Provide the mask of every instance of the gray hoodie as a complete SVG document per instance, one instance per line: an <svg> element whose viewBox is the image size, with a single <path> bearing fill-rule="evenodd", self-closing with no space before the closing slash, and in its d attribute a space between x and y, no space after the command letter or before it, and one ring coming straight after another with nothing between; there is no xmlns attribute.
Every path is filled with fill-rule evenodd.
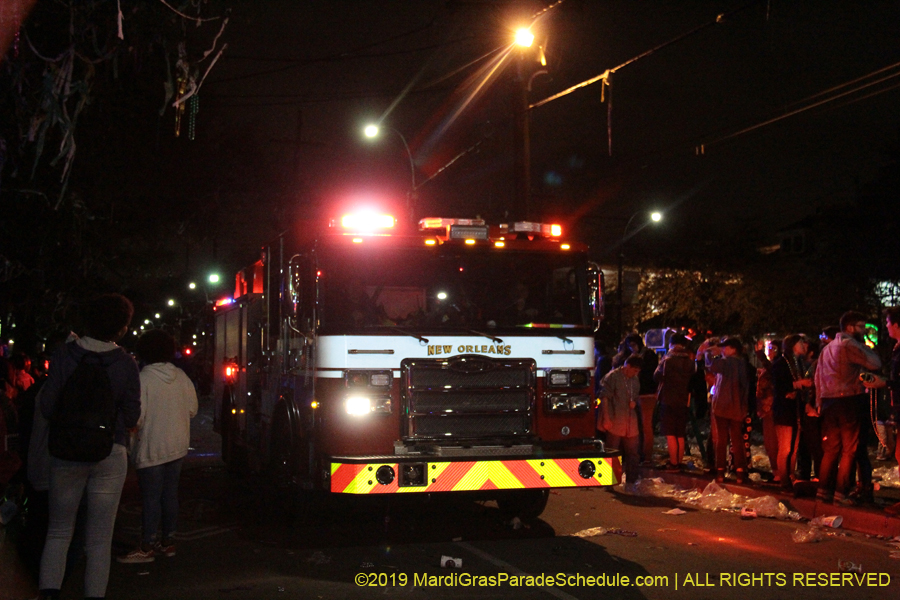
<svg viewBox="0 0 900 600"><path fill-rule="evenodd" d="M151 467L183 458L187 454L190 441L190 419L197 415L198 403L195 389L192 382L183 371L170 363L154 363L144 367L140 372L141 392L141 414L137 426L137 431L132 440L131 455L136 469Z"/></svg>

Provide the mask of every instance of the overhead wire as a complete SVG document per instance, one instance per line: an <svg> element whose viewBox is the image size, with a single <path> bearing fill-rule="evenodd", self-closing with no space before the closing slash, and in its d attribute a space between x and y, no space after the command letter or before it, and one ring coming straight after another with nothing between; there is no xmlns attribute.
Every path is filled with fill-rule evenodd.
<svg viewBox="0 0 900 600"><path fill-rule="evenodd" d="M742 129L709 142L700 145L695 148L695 153L703 154L708 147L739 136L834 101L851 95L863 90L900 76L900 71L855 87L841 93L827 97L823 99ZM796 105L857 83L894 68L900 67L900 61L887 67L882 68L866 75L820 92L792 104ZM893 89L898 86L892 86L885 89L875 91L861 98L852 100L857 101L877 95Z"/></svg>

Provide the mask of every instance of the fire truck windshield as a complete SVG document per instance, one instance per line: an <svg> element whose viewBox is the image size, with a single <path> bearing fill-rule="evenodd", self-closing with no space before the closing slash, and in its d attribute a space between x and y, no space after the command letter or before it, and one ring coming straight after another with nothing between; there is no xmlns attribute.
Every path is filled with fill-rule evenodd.
<svg viewBox="0 0 900 600"><path fill-rule="evenodd" d="M586 278L586 257L579 253L538 251L499 251L489 247L461 249L447 245L437 248L370 247L333 248L319 253L320 285L319 320L323 333L371 333L374 329L392 327L415 332L456 330L469 328L494 332L546 327L585 328L590 326Z"/></svg>

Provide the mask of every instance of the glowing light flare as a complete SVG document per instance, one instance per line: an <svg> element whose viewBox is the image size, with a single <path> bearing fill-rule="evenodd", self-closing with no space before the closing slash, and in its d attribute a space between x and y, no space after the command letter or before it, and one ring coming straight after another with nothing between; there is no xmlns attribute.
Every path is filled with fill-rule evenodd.
<svg viewBox="0 0 900 600"><path fill-rule="evenodd" d="M551 224L550 227L551 236L554 237L558 237L562 235L562 229L561 225L557 224Z"/></svg>
<svg viewBox="0 0 900 600"><path fill-rule="evenodd" d="M357 397L348 397L345 401L345 409L348 414L358 416L368 414L372 412L372 404L369 398L355 396Z"/></svg>
<svg viewBox="0 0 900 600"><path fill-rule="evenodd" d="M515 33L514 39L516 44L521 47L530 47L534 40L534 35L526 28L519 28Z"/></svg>
<svg viewBox="0 0 900 600"><path fill-rule="evenodd" d="M364 241L363 240L362 238L353 238L352 241L353 243L360 244Z"/></svg>
<svg viewBox="0 0 900 600"><path fill-rule="evenodd" d="M466 245L473 245L477 242L473 239L466 239L465 242Z"/></svg>
<svg viewBox="0 0 900 600"><path fill-rule="evenodd" d="M505 242L503 241L495 241L494 244L495 247L500 248L501 248L505 247Z"/></svg>
<svg viewBox="0 0 900 600"><path fill-rule="evenodd" d="M656 211L651 213L650 217L653 222L660 222L662 219L662 215L660 212Z"/></svg>
<svg viewBox="0 0 900 600"><path fill-rule="evenodd" d="M564 243L560 245L560 248L563 250L568 250L571 248L570 244L566 243Z"/></svg>
<svg viewBox="0 0 900 600"><path fill-rule="evenodd" d="M341 218L341 227L345 229L360 232L366 232L384 229L394 228L396 220L392 215L368 213L353 213L345 215Z"/></svg>
<svg viewBox="0 0 900 600"><path fill-rule="evenodd" d="M445 300L448 296L446 292L438 292L436 296L439 300Z"/></svg>
<svg viewBox="0 0 900 600"><path fill-rule="evenodd" d="M378 136L379 132L379 127L374 124L366 125L363 131L364 135L368 138L374 138Z"/></svg>
<svg viewBox="0 0 900 600"><path fill-rule="evenodd" d="M167 301L167 305L170 306L170 307L175 305L175 301L174 299L170 299Z"/></svg>
<svg viewBox="0 0 900 600"><path fill-rule="evenodd" d="M425 245L432 246L436 245L436 240L432 239L427 239L424 241Z"/></svg>

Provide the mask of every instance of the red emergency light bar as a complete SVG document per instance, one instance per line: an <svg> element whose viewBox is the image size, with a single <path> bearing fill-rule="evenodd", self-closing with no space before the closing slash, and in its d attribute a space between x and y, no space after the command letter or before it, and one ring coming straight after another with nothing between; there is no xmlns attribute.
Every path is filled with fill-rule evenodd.
<svg viewBox="0 0 900 600"><path fill-rule="evenodd" d="M343 216L340 220L340 227L349 233L363 233L380 231L393 228L396 224L396 220L392 215L368 213L352 213Z"/></svg>
<svg viewBox="0 0 900 600"><path fill-rule="evenodd" d="M220 299L215 302L215 307L219 307L229 305L233 303L235 299L228 297Z"/></svg>
<svg viewBox="0 0 900 600"><path fill-rule="evenodd" d="M546 238L557 239L562 235L562 229L560 225L556 224L550 224L534 222L516 222L508 226L509 233L527 233L539 235Z"/></svg>

